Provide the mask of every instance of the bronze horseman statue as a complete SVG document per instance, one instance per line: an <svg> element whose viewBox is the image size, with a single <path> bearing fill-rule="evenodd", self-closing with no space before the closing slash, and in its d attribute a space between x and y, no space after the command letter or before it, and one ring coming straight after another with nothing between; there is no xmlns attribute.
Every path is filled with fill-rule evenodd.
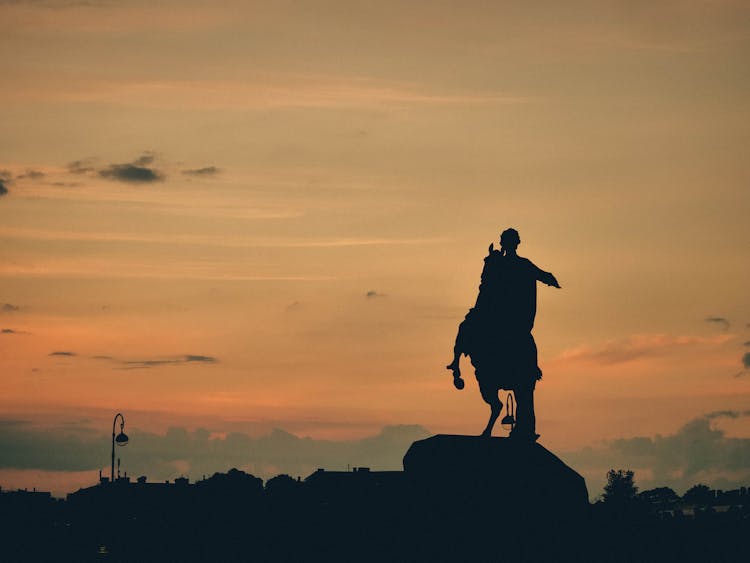
<svg viewBox="0 0 750 563"><path fill-rule="evenodd" d="M463 389L459 363L461 354L468 355L474 368L482 398L490 405L491 415L482 436L489 437L503 406L498 396L499 389L510 390L515 394L517 423L511 434L512 438L534 442L539 436L536 432L533 396L536 383L543 376L538 364L536 344L531 333L536 313L536 284L538 280L549 286L561 288L553 275L540 269L529 260L516 254L521 239L516 229L507 229L501 234L499 251L490 245L488 255L485 259L477 301L460 325L454 347L454 359L446 368L452 371L456 388Z"/></svg>

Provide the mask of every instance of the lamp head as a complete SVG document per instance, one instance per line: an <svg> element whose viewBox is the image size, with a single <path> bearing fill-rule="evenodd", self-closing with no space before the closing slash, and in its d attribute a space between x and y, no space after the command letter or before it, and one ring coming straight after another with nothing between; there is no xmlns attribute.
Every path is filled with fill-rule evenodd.
<svg viewBox="0 0 750 563"><path fill-rule="evenodd" d="M502 418L501 423L502 427L506 429L507 430L512 430L514 427L516 423L515 419L513 415L508 414Z"/></svg>
<svg viewBox="0 0 750 563"><path fill-rule="evenodd" d="M127 445L129 439L127 435L123 432L122 431L116 436L115 441L115 443L119 446L123 446Z"/></svg>

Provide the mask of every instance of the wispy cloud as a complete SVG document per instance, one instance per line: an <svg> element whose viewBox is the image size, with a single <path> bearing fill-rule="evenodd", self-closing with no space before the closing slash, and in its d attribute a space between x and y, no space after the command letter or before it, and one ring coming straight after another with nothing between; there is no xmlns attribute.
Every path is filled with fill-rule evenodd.
<svg viewBox="0 0 750 563"><path fill-rule="evenodd" d="M367 299L371 299L376 298L385 297L385 294L378 292L374 290L370 290L366 292L365 296Z"/></svg>
<svg viewBox="0 0 750 563"><path fill-rule="evenodd" d="M68 172L75 174L84 174L96 171L95 170L95 159L91 158L86 158L88 159L76 160L68 163L67 168Z"/></svg>
<svg viewBox="0 0 750 563"><path fill-rule="evenodd" d="M83 33L91 36L106 34L120 34L126 32L159 31L184 32L189 29L208 29L232 21L235 16L229 14L224 10L211 9L207 7L194 6L178 9L173 5L155 4L149 8L148 17L144 17L143 6L137 2L119 2L115 0L0 0L0 7L7 7L10 11L4 14L16 29L23 31L70 33Z"/></svg>
<svg viewBox="0 0 750 563"><path fill-rule="evenodd" d="M150 262L126 262L119 260L115 262L104 259L87 261L61 259L57 261L48 261L42 264L9 264L0 268L0 277L26 276L36 278L72 278L105 279L154 279L164 280L183 279L213 281L281 282L326 282L338 279L336 276L301 273L277 273L255 274L240 266L235 267L224 262L196 262L161 264Z"/></svg>
<svg viewBox="0 0 750 563"><path fill-rule="evenodd" d="M71 86L69 76L47 77L48 83L54 83L54 88L17 91L7 90L0 94L0 101L44 101L52 99L57 103L69 103L86 104L99 103L133 107L164 108L203 111L215 109L260 109L311 108L350 109L423 106L428 107L508 105L539 103L544 100L537 96L526 96L494 91L483 93L459 91L434 91L418 84L353 77L279 74L275 76L264 75L256 80L184 80L100 81L88 79L86 89Z"/></svg>
<svg viewBox="0 0 750 563"><path fill-rule="evenodd" d="M123 164L112 164L98 172L99 175L105 178L131 183L149 183L159 181L163 179L163 175L155 169L131 163Z"/></svg>
<svg viewBox="0 0 750 563"><path fill-rule="evenodd" d="M711 337L689 336L676 336L658 334L654 335L634 335L624 339L610 340L598 345L585 345L564 351L559 358L563 360L574 360L605 364L618 364L633 361L641 358L662 356L678 349L690 348L698 346L714 346L719 345L732 339L731 335L719 335Z"/></svg>
<svg viewBox="0 0 750 563"><path fill-rule="evenodd" d="M143 151L141 155L129 162L121 163L112 163L102 167L97 163L98 159L91 157L70 162L66 166L68 173L79 175L97 173L100 177L128 183L147 183L159 181L164 179L164 174L152 166L156 158L156 152L150 151Z"/></svg>
<svg viewBox="0 0 750 563"><path fill-rule="evenodd" d="M145 151L142 155L133 161L132 164L139 166L145 166L149 165L153 163L156 157L155 151Z"/></svg>
<svg viewBox="0 0 750 563"><path fill-rule="evenodd" d="M24 331L13 329L8 328L4 328L0 330L0 334L13 335L28 335L31 333Z"/></svg>
<svg viewBox="0 0 750 563"><path fill-rule="evenodd" d="M78 355L74 352L68 351L54 351L49 354L49 356L66 357L75 357Z"/></svg>
<svg viewBox="0 0 750 563"><path fill-rule="evenodd" d="M39 179L45 177L45 173L41 171L32 169L27 169L25 172L15 177L18 179L30 179L34 180Z"/></svg>
<svg viewBox="0 0 750 563"><path fill-rule="evenodd" d="M5 170L0 170L0 196L8 195L9 191L7 187L12 181L12 172Z"/></svg>
<svg viewBox="0 0 750 563"><path fill-rule="evenodd" d="M42 8L67 8L74 7L105 6L111 4L111 0L0 0L0 6L10 6L25 5Z"/></svg>
<svg viewBox="0 0 750 563"><path fill-rule="evenodd" d="M197 363L210 364L216 363L218 359L208 356L186 355L181 357L162 359L132 360L119 361L122 365L122 369L145 369L162 366L169 366L191 364Z"/></svg>
<svg viewBox="0 0 750 563"><path fill-rule="evenodd" d="M286 306L285 309L287 312L298 311L302 309L303 307L302 303L299 301L294 301Z"/></svg>
<svg viewBox="0 0 750 563"><path fill-rule="evenodd" d="M218 363L218 359L212 356L193 354L184 354L186 355L153 358L141 359L119 359L113 356L107 355L100 355L92 356L91 359L111 362L116 365L116 369L146 369L163 366L176 366L190 364L213 364Z"/></svg>
<svg viewBox="0 0 750 563"><path fill-rule="evenodd" d="M7 313L11 313L20 311L20 306L15 305L10 303L3 303L0 307L0 312Z"/></svg>
<svg viewBox="0 0 750 563"><path fill-rule="evenodd" d="M743 371L745 372L750 369L750 352L748 352L743 355L742 359Z"/></svg>
<svg viewBox="0 0 750 563"><path fill-rule="evenodd" d="M734 419L738 419L744 417L750 417L750 410L743 411L733 410L720 410L718 411L714 411L704 415L707 419L711 420L725 418Z"/></svg>
<svg viewBox="0 0 750 563"><path fill-rule="evenodd" d="M60 231L0 226L0 237L36 240L48 240L130 242L184 244L193 246L199 244L229 247L288 248L324 248L378 246L402 246L432 244L439 244L445 241L445 237L426 237L422 238L400 237L347 237L325 238L292 238L278 237L274 238L210 235L176 234L159 233L109 232L105 231L89 232ZM270 212L269 217L287 217L281 213ZM258 209L258 217L265 218L264 211Z"/></svg>
<svg viewBox="0 0 750 563"><path fill-rule="evenodd" d="M218 174L220 170L214 166L208 166L200 168L183 170L182 169L182 174L194 176L212 176Z"/></svg>
<svg viewBox="0 0 750 563"><path fill-rule="evenodd" d="M710 323L716 324L721 326L723 330L727 330L730 328L731 324L729 320L723 317L717 316L710 316L705 319L705 322Z"/></svg>

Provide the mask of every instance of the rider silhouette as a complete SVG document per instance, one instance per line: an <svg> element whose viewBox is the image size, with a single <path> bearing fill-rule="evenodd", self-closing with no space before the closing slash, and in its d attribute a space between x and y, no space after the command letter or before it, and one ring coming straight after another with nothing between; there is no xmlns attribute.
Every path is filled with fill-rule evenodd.
<svg viewBox="0 0 750 563"><path fill-rule="evenodd" d="M454 359L446 368L453 371L454 385L459 389L463 389L459 363L461 354L470 355L483 399L491 406L491 416L483 435L489 436L502 407L498 397L499 389L514 390L517 407L517 423L511 437L536 440L533 394L536 382L542 375L538 365L536 344L531 333L536 315L536 281L555 287L561 288L553 275L540 269L529 260L516 254L521 239L516 229L507 229L500 235L501 250L495 250L492 244L483 269L479 293L476 303L459 327L454 350Z"/></svg>

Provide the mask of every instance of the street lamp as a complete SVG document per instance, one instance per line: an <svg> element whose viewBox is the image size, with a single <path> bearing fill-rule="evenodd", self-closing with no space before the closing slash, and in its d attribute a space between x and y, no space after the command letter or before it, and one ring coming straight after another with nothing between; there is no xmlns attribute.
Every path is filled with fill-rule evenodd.
<svg viewBox="0 0 750 563"><path fill-rule="evenodd" d="M115 450L115 443L119 446L125 446L128 442L128 436L123 431L125 422L122 413L117 413L114 418L113 422L112 437L111 469L111 483L114 483L114 472ZM121 419L120 428L120 433L115 436L115 427L118 417Z"/></svg>

